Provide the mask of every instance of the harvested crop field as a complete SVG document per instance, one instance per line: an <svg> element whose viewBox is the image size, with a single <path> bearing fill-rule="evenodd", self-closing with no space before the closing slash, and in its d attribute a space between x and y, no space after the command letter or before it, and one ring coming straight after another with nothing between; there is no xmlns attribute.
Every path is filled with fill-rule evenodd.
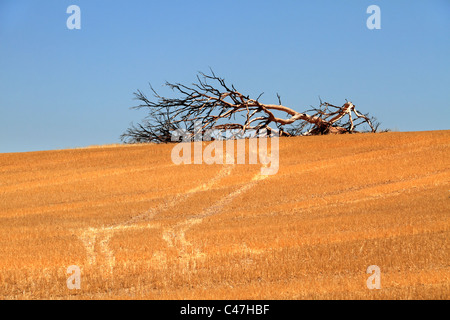
<svg viewBox="0 0 450 320"><path fill-rule="evenodd" d="M450 131L431 131L279 138L279 172L266 177L260 174L261 165L223 164L174 165L171 159L172 145L123 145L24 153L0 154L0 299L450 299ZM381 289L368 290L366 282L370 274L365 272L370 265L379 266L381 273ZM71 264L81 268L81 289L68 290L66 281L70 275L66 271Z"/></svg>

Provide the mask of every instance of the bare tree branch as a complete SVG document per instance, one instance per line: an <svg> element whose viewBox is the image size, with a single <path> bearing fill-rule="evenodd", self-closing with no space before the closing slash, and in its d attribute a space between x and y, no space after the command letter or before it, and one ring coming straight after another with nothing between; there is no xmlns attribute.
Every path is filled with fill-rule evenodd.
<svg viewBox="0 0 450 320"><path fill-rule="evenodd" d="M144 93L139 90L133 94L140 104L132 109L145 109L149 112L142 124L133 125L121 136L122 140L129 143L150 142L164 143L171 141L171 131L182 128L194 135L194 122L200 122L202 131L210 129L217 130L233 129L242 131L267 129L271 133L274 125L280 135L288 136L305 135L313 135L335 133L354 133L356 127L363 124L367 124L372 132L376 132L378 125L373 125L370 117L359 112L350 101L339 107L320 100L320 107L309 110L312 114L298 112L291 108L282 105L280 97L277 93L278 104L264 104L259 101L263 93L258 96L256 100L236 90L234 85L228 86L224 79L219 77L211 70L211 74L198 73L196 82L189 86L178 83L165 82L167 86L173 90L177 97L171 98L161 96L150 86L154 100L150 100ZM235 122L236 115L241 115L241 121ZM355 124L352 115L361 122ZM292 126L285 130L283 129L285 125ZM285 114L284 118L279 114Z"/></svg>

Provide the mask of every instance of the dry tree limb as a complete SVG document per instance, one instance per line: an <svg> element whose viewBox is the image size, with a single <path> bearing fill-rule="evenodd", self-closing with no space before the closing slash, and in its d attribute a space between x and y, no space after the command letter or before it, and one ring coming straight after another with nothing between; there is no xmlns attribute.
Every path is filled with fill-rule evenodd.
<svg viewBox="0 0 450 320"><path fill-rule="evenodd" d="M190 132L192 136L196 135L194 123L201 122L200 130L223 130L232 129L244 133L249 130L260 130L265 129L269 132L277 131L281 136L353 133L355 128L364 123L368 125L373 133L377 130L368 116L360 113L351 102L345 103L341 108L321 101L319 108L314 108L310 110L314 114L301 113L281 104L281 97L277 94L279 104L264 104L259 101L262 94L255 100L237 91L234 85L228 86L224 79L216 76L211 69L211 74L200 73L197 77L197 82L189 86L178 83L173 84L166 81L166 85L180 96L173 98L162 97L150 86L156 101L149 100L146 95L139 90L135 93L135 97L141 103L133 109L147 109L149 113L142 124L133 125L121 136L122 140L129 143L150 142L171 142L171 132L180 128ZM356 118L362 120L357 126L353 123L352 112ZM241 121L236 121L236 116L241 116ZM293 126L289 129L284 130L284 126ZM348 121L342 121L347 115ZM279 114L286 114L284 118Z"/></svg>

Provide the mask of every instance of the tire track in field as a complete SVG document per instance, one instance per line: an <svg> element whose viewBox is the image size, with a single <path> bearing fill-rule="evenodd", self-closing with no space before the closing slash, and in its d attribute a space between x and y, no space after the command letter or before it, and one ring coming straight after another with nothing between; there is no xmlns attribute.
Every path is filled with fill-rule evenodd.
<svg viewBox="0 0 450 320"><path fill-rule="evenodd" d="M206 191L210 189L222 179L230 174L235 165L225 165L215 177L207 182L191 189L184 193L177 194L171 199L143 213L123 222L103 227L92 227L74 232L82 242L86 250L87 259L88 265L99 265L99 255L103 256L104 264L111 275L115 265L115 257L113 252L109 245L111 239L116 231L131 229L145 229L160 228L160 224L151 223L150 221L158 214L176 206L180 202L194 195L199 192ZM145 225L136 225L146 221L150 222Z"/></svg>
<svg viewBox="0 0 450 320"><path fill-rule="evenodd" d="M195 269L197 259L205 257L205 254L200 251L200 249L194 247L194 245L186 239L186 232L194 226L203 222L205 218L218 214L224 207L232 202L235 198L251 189L259 182L269 177L258 173L253 177L251 181L245 184L231 193L227 196L219 200L198 215L187 219L173 226L168 228L163 231L163 238L166 242L168 246L177 250L180 265L186 270L191 266ZM156 254L163 254L163 252L161 251Z"/></svg>

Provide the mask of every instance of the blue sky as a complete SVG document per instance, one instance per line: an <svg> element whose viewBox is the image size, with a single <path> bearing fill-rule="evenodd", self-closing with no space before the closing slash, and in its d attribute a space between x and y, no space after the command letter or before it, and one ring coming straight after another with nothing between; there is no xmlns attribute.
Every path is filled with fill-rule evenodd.
<svg viewBox="0 0 450 320"><path fill-rule="evenodd" d="M172 1L0 0L0 152L19 152L79 147L120 142L119 137L132 122L138 122L145 114L128 108L137 104L132 93L138 89L148 92L148 82L165 94L171 94L161 85L166 81L192 84L198 71L207 71L211 68L242 92L255 96L264 91L262 102L277 103L276 92L280 94L284 105L303 111L318 103L318 96L331 103L341 105L348 99L364 112L369 112L378 118L383 127L401 131L415 131L450 129L450 0L414 1L340 0L320 1L280 0L250 1ZM366 27L367 7L374 4L381 8L381 30L370 30ZM68 5L77 4L81 10L81 30L69 30L66 25Z"/></svg>

